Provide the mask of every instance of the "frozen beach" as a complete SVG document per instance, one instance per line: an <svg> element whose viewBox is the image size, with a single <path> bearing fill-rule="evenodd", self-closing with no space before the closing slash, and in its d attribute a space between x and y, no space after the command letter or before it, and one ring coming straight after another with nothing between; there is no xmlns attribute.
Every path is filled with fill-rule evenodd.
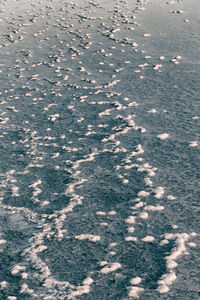
<svg viewBox="0 0 200 300"><path fill-rule="evenodd" d="M90 300L129 300L134 299L149 300L200 299L199 254L200 142L200 101L199 97L200 71L200 0L108 0L26 0L2 0L0 4L0 194L0 300L63 300L67 299Z"/></svg>

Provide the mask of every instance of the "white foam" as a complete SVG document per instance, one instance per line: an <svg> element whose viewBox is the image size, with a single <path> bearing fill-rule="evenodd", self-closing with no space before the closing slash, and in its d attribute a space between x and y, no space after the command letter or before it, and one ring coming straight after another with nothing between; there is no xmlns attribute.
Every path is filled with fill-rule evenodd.
<svg viewBox="0 0 200 300"><path fill-rule="evenodd" d="M87 234L83 234L75 236L76 239L81 240L88 240L94 242L99 242L101 239L101 237L97 235Z"/></svg>
<svg viewBox="0 0 200 300"><path fill-rule="evenodd" d="M109 215L113 216L117 214L117 212L115 211L109 211L108 214Z"/></svg>
<svg viewBox="0 0 200 300"><path fill-rule="evenodd" d="M132 216L130 216L124 221L129 224L134 224L135 222L136 217Z"/></svg>
<svg viewBox="0 0 200 300"><path fill-rule="evenodd" d="M105 212L101 211L97 211L96 214L97 215L105 216L107 214Z"/></svg>
<svg viewBox="0 0 200 300"><path fill-rule="evenodd" d="M193 242L189 242L188 245L188 246L193 248L197 247L197 244Z"/></svg>
<svg viewBox="0 0 200 300"><path fill-rule="evenodd" d="M150 33L147 33L143 34L143 37L150 37L152 35Z"/></svg>
<svg viewBox="0 0 200 300"><path fill-rule="evenodd" d="M165 140L169 138L170 136L168 133L165 133L157 135L158 138L162 140Z"/></svg>
<svg viewBox="0 0 200 300"><path fill-rule="evenodd" d="M134 298L139 298L139 294L144 291L144 289L140 287L134 286L135 287L131 287L129 293L129 297Z"/></svg>
<svg viewBox="0 0 200 300"><path fill-rule="evenodd" d="M130 207L133 209L136 209L144 206L144 202L142 201L138 202L134 207Z"/></svg>
<svg viewBox="0 0 200 300"><path fill-rule="evenodd" d="M160 70L158 69L162 68L162 64L155 64L154 66L154 70Z"/></svg>
<svg viewBox="0 0 200 300"><path fill-rule="evenodd" d="M147 236L141 239L143 242L152 242L156 239L152 236Z"/></svg>
<svg viewBox="0 0 200 300"><path fill-rule="evenodd" d="M130 280L130 283L133 285L137 285L141 283L142 282L142 278L137 276L138 277L134 277L134 278Z"/></svg>
<svg viewBox="0 0 200 300"><path fill-rule="evenodd" d="M37 254L38 253L45 251L48 247L45 245L41 245L35 250Z"/></svg>
<svg viewBox="0 0 200 300"><path fill-rule="evenodd" d="M102 261L98 264L100 264L100 266L104 266L108 264L108 262L106 261Z"/></svg>
<svg viewBox="0 0 200 300"><path fill-rule="evenodd" d="M78 297L84 295L84 294L88 294L90 291L90 286L88 285L82 285L84 286L79 286L76 291L71 292L71 293L68 297L68 299L74 299L74 297Z"/></svg>
<svg viewBox="0 0 200 300"><path fill-rule="evenodd" d="M132 242L130 241L134 242L137 242L137 237L130 236L126 236L128 237L125 237L125 240L128 242Z"/></svg>
<svg viewBox="0 0 200 300"><path fill-rule="evenodd" d="M189 145L191 147L197 147L198 145L198 141L191 141Z"/></svg>
<svg viewBox="0 0 200 300"><path fill-rule="evenodd" d="M7 243L7 241L2 239L0 241L0 245L3 245Z"/></svg>
<svg viewBox="0 0 200 300"><path fill-rule="evenodd" d="M106 222L102 222L101 221L100 226L104 226L103 227L110 225Z"/></svg>
<svg viewBox="0 0 200 300"><path fill-rule="evenodd" d="M17 265L12 269L11 274L13 275L17 275L20 271L24 271L25 269L25 267L23 266Z"/></svg>
<svg viewBox="0 0 200 300"><path fill-rule="evenodd" d="M23 272L22 274L21 272L21 276L23 279L27 279L29 276L29 274L25 272Z"/></svg>
<svg viewBox="0 0 200 300"><path fill-rule="evenodd" d="M116 253L115 251L111 251L110 250L109 255L113 256L117 254Z"/></svg>
<svg viewBox="0 0 200 300"><path fill-rule="evenodd" d="M87 277L87 278L83 280L83 285L91 285L94 281L91 277Z"/></svg>
<svg viewBox="0 0 200 300"><path fill-rule="evenodd" d="M169 243L170 242L166 239L163 239L160 243L160 245L165 245Z"/></svg>
<svg viewBox="0 0 200 300"><path fill-rule="evenodd" d="M159 285L157 289L158 292L162 294L165 293L169 292L169 287L167 285L163 284L161 285Z"/></svg>
<svg viewBox="0 0 200 300"><path fill-rule="evenodd" d="M120 268L122 267L120 263L114 262L116 263L114 263L109 267L103 267L105 268L101 269L101 273L104 274L108 274L115 271Z"/></svg>
<svg viewBox="0 0 200 300"><path fill-rule="evenodd" d="M133 233L135 230L136 229L132 226L128 228L128 232L131 233Z"/></svg>
<svg viewBox="0 0 200 300"><path fill-rule="evenodd" d="M112 248L117 246L119 244L116 242L111 243L109 244L109 248Z"/></svg>
<svg viewBox="0 0 200 300"><path fill-rule="evenodd" d="M172 260L169 261L168 260L166 264L167 268L167 269L171 269L176 268L178 264L174 261Z"/></svg>
<svg viewBox="0 0 200 300"><path fill-rule="evenodd" d="M171 273L164 274L159 281L158 280L159 285L164 285L168 286L173 284L173 283L176 279L177 277L175 273L173 272L169 272Z"/></svg>
<svg viewBox="0 0 200 300"><path fill-rule="evenodd" d="M1 289L2 287L3 289L7 287L8 286L8 282L7 281L4 281L0 282Z"/></svg>
<svg viewBox="0 0 200 300"><path fill-rule="evenodd" d="M146 197L150 195L150 193L146 191L140 191L138 194L139 197Z"/></svg>
<svg viewBox="0 0 200 300"><path fill-rule="evenodd" d="M143 209L150 211L161 211L165 209L164 206L159 206L161 205L155 206L150 205L148 206L147 206Z"/></svg>
<svg viewBox="0 0 200 300"><path fill-rule="evenodd" d="M148 214L147 212L141 212L140 214L140 218L143 219L147 219L149 215Z"/></svg>
<svg viewBox="0 0 200 300"><path fill-rule="evenodd" d="M165 192L163 187L160 186L155 189L155 193L154 197L158 199L161 199L163 197L164 193Z"/></svg>
<svg viewBox="0 0 200 300"><path fill-rule="evenodd" d="M25 283L23 283L21 288L20 293L25 294L31 294L29 295L33 294L34 290L29 288L27 284Z"/></svg>
<svg viewBox="0 0 200 300"><path fill-rule="evenodd" d="M157 113L157 110L155 109L152 109L148 110L148 113L152 113L153 114Z"/></svg>
<svg viewBox="0 0 200 300"><path fill-rule="evenodd" d="M36 188L37 186L42 184L42 181L40 180L38 180L31 185L29 185L29 187Z"/></svg>
<svg viewBox="0 0 200 300"><path fill-rule="evenodd" d="M176 197L172 195L168 195L167 198L169 200L176 200Z"/></svg>
<svg viewBox="0 0 200 300"><path fill-rule="evenodd" d="M168 271L168 273L162 275L162 276L158 282L158 286L157 290L161 293L167 293L169 290L169 286L173 284L177 277L175 273L176 272L171 271L176 268L178 265L176 261L179 257L187 253L186 249L186 245L185 245L188 240L190 236L195 236L195 233L191 233L190 235L186 233L176 233L178 234L167 233L166 235L165 233L165 238L160 244L162 245L167 244L168 240L172 240L175 239L175 247L172 249L171 254L165 257L166 261L166 267Z"/></svg>

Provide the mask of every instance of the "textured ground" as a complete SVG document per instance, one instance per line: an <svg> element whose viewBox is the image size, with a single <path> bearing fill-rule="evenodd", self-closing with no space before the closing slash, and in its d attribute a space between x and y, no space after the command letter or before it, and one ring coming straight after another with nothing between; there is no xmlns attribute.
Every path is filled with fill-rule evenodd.
<svg viewBox="0 0 200 300"><path fill-rule="evenodd" d="M199 168L200 162L199 145L200 111L199 107L200 65L199 52L200 4L198 0L171 1L161 0L150 1L84 0L71 2L67 0L41 1L8 0L0 2L0 84L0 250L0 300L33 299L51 300L74 299L98 300L163 299L199 299L199 205Z"/></svg>

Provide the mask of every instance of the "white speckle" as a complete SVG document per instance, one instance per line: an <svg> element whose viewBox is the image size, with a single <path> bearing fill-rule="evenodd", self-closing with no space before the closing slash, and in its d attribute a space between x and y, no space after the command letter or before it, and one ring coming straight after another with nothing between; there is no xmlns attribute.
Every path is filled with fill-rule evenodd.
<svg viewBox="0 0 200 300"><path fill-rule="evenodd" d="M142 35L144 36L142 37L150 37L152 35L148 33L146 33Z"/></svg>
<svg viewBox="0 0 200 300"><path fill-rule="evenodd" d="M106 222L101 222L100 225L101 226L106 227L104 226L108 226L108 223Z"/></svg>
<svg viewBox="0 0 200 300"><path fill-rule="evenodd" d="M148 213L147 212L144 212L140 213L140 218L143 219L147 219L148 217Z"/></svg>
<svg viewBox="0 0 200 300"><path fill-rule="evenodd" d="M6 288L8 286L8 282L7 281L4 281L0 282L1 289L2 288Z"/></svg>
<svg viewBox="0 0 200 300"><path fill-rule="evenodd" d="M197 233L195 232L193 232L189 234L191 235L189 236L193 237L197 236Z"/></svg>
<svg viewBox="0 0 200 300"><path fill-rule="evenodd" d="M126 223L130 224L134 224L135 222L135 217L134 216L130 216L126 219Z"/></svg>
<svg viewBox="0 0 200 300"><path fill-rule="evenodd" d="M155 193L154 197L158 199L162 198L164 194L164 188L162 187L158 187L155 189Z"/></svg>
<svg viewBox="0 0 200 300"><path fill-rule="evenodd" d="M3 245L7 243L7 241L2 239L0 241L0 245Z"/></svg>
<svg viewBox="0 0 200 300"><path fill-rule="evenodd" d="M110 253L109 251L109 255L113 256L117 254L116 253L115 251L111 251Z"/></svg>
<svg viewBox="0 0 200 300"><path fill-rule="evenodd" d="M141 283L142 282L142 278L137 276L137 277L134 278L130 280L130 283L133 285L137 285Z"/></svg>
<svg viewBox="0 0 200 300"><path fill-rule="evenodd" d="M157 289L159 293L164 294L162 293L167 293L169 290L168 286L166 285L160 285L160 287L159 285Z"/></svg>
<svg viewBox="0 0 200 300"><path fill-rule="evenodd" d="M25 269L25 267L23 266L17 265L12 269L11 274L13 275L17 275L20 271L24 271Z"/></svg>
<svg viewBox="0 0 200 300"><path fill-rule="evenodd" d="M144 289L140 287L134 286L135 287L131 287L129 293L129 297L135 298L139 298L139 294L144 291Z"/></svg>
<svg viewBox="0 0 200 300"><path fill-rule="evenodd" d="M102 261L98 264L100 264L100 266L104 266L108 264L108 262L106 261Z"/></svg>
<svg viewBox="0 0 200 300"><path fill-rule="evenodd" d="M48 247L44 245L40 245L35 251L37 253L39 253L45 251Z"/></svg>
<svg viewBox="0 0 200 300"><path fill-rule="evenodd" d="M191 147L197 147L198 145L198 141L191 141L189 145Z"/></svg>
<svg viewBox="0 0 200 300"><path fill-rule="evenodd" d="M84 67L81 67L80 70L80 72L85 72L86 71Z"/></svg>
<svg viewBox="0 0 200 300"><path fill-rule="evenodd" d="M69 296L68 299L74 299L74 297L81 296L85 294L88 294L90 291L90 286L88 285L84 285L82 286L78 286L77 290L72 292Z"/></svg>
<svg viewBox="0 0 200 300"><path fill-rule="evenodd" d="M108 274L115 271L120 268L121 268L121 264L116 262L117 263L113 263L110 267L103 267L105 268L101 269L101 273L104 274Z"/></svg>
<svg viewBox="0 0 200 300"><path fill-rule="evenodd" d="M21 274L21 276L23 279L27 279L28 277L28 273L24 272Z"/></svg>
<svg viewBox="0 0 200 300"><path fill-rule="evenodd" d="M20 293L29 294L33 294L34 290L33 292L33 289L29 289L28 285L24 283L23 285L22 283L22 287Z"/></svg>
<svg viewBox="0 0 200 300"><path fill-rule="evenodd" d="M131 233L133 233L135 230L135 228L131 226L131 227L128 228L128 232Z"/></svg>
<svg viewBox="0 0 200 300"><path fill-rule="evenodd" d="M88 239L90 241L95 242L99 242L101 239L101 237L96 235L88 234L82 234L74 237L79 240L84 240Z"/></svg>
<svg viewBox="0 0 200 300"><path fill-rule="evenodd" d="M53 122L56 121L56 120L59 116L59 114L53 114L55 115L50 115L50 117L48 119Z"/></svg>
<svg viewBox="0 0 200 300"><path fill-rule="evenodd" d="M123 183L126 184L130 183L129 182L129 180L127 179L123 179Z"/></svg>
<svg viewBox="0 0 200 300"><path fill-rule="evenodd" d="M110 215L116 215L117 214L116 211L111 211L107 213Z"/></svg>
<svg viewBox="0 0 200 300"><path fill-rule="evenodd" d="M107 214L105 212L101 211L97 211L96 214L97 215L105 216Z"/></svg>
<svg viewBox="0 0 200 300"><path fill-rule="evenodd" d="M156 109L155 109L148 110L148 113L152 113L153 114L157 113L157 110Z"/></svg>
<svg viewBox="0 0 200 300"><path fill-rule="evenodd" d="M56 158L60 156L60 153L56 152L58 153L55 153L52 157L52 158Z"/></svg>
<svg viewBox="0 0 200 300"><path fill-rule="evenodd" d="M137 237L130 236L126 236L128 237L125 237L125 240L128 242L132 242L130 241L137 242Z"/></svg>
<svg viewBox="0 0 200 300"><path fill-rule="evenodd" d="M144 191L140 191L138 194L139 197L145 197L149 196L149 192Z"/></svg>
<svg viewBox="0 0 200 300"><path fill-rule="evenodd" d="M179 227L176 225L172 225L173 230L174 229L177 229Z"/></svg>
<svg viewBox="0 0 200 300"><path fill-rule="evenodd" d="M165 245L169 243L170 242L166 239L165 239L161 241L160 244L161 245Z"/></svg>
<svg viewBox="0 0 200 300"><path fill-rule="evenodd" d="M37 186L42 184L42 181L40 180L38 180L31 185L29 185L29 187L36 188Z"/></svg>
<svg viewBox="0 0 200 300"><path fill-rule="evenodd" d="M188 245L189 246L193 248L195 248L197 246L196 243L192 242L189 242Z"/></svg>
<svg viewBox="0 0 200 300"><path fill-rule="evenodd" d="M130 208L134 209L139 208L144 206L144 202L141 201L139 202L133 207Z"/></svg>
<svg viewBox="0 0 200 300"><path fill-rule="evenodd" d="M154 70L159 70L162 66L162 64L158 64L154 65Z"/></svg>
<svg viewBox="0 0 200 300"><path fill-rule="evenodd" d="M154 206L151 205L147 206L143 209L150 211L160 211L164 210L164 206Z"/></svg>
<svg viewBox="0 0 200 300"><path fill-rule="evenodd" d="M172 195L168 195L167 198L169 200L175 200L176 198L176 197Z"/></svg>
<svg viewBox="0 0 200 300"><path fill-rule="evenodd" d="M86 285L91 285L93 283L93 279L91 277L87 277L89 278L84 279L83 284Z"/></svg>
<svg viewBox="0 0 200 300"><path fill-rule="evenodd" d="M174 261L172 259L171 261L167 261L166 265L168 269L172 269L177 267L178 264Z"/></svg>
<svg viewBox="0 0 200 300"><path fill-rule="evenodd" d="M165 140L169 138L169 134L168 133L165 133L157 135L158 138L162 140Z"/></svg>
<svg viewBox="0 0 200 300"><path fill-rule="evenodd" d="M152 242L156 239L152 236L147 236L141 239L143 242Z"/></svg>
<svg viewBox="0 0 200 300"><path fill-rule="evenodd" d="M112 248L117 246L119 244L116 242L111 243L109 244L109 248Z"/></svg>
<svg viewBox="0 0 200 300"><path fill-rule="evenodd" d="M169 286L170 285L175 281L177 277L175 273L174 272L170 272L170 273L165 274L160 278L162 279L158 281L159 285L165 285Z"/></svg>

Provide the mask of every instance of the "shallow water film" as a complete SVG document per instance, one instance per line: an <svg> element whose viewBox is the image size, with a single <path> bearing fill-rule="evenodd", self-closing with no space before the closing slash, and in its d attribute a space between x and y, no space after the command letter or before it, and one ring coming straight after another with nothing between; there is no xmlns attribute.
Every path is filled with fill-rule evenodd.
<svg viewBox="0 0 200 300"><path fill-rule="evenodd" d="M199 150L200 116L199 96L200 78L200 0L71 0L1 0L0 7L0 207L0 300L19 300L31 299L52 300L74 299L83 300L119 300L200 299L199 264L199 240L200 154Z"/></svg>

